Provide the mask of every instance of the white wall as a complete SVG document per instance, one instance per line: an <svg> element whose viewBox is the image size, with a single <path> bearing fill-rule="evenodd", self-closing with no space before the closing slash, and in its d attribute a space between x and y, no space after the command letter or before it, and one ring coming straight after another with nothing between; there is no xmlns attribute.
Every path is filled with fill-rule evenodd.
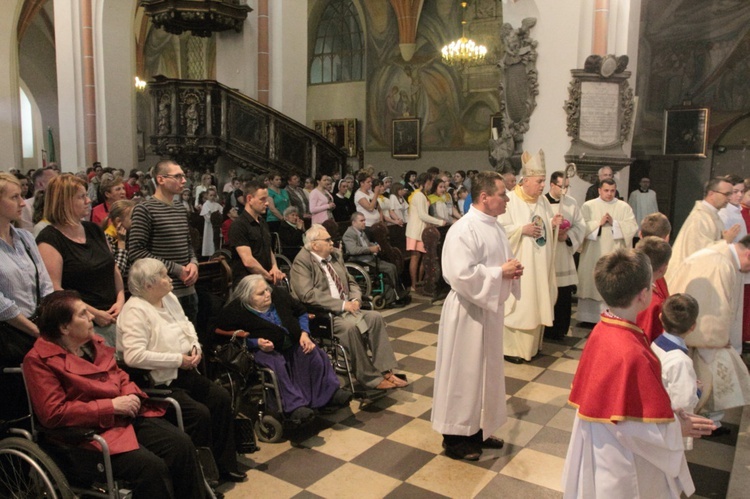
<svg viewBox="0 0 750 499"><path fill-rule="evenodd" d="M6 171L12 168L22 168L22 158L20 126L18 57L18 47L16 35L16 28L22 0L0 0L0 8L4 14L0 18L0 68L4 68L0 73L0 145L0 170Z"/></svg>
<svg viewBox="0 0 750 499"><path fill-rule="evenodd" d="M232 30L215 34L216 38L216 77L217 81L237 90L246 95L256 99L258 95L257 88L258 33L257 29L258 23L257 8L248 14L241 33L237 33Z"/></svg>
<svg viewBox="0 0 750 499"><path fill-rule="evenodd" d="M308 53L306 48L307 32L307 10L301 0L276 0L269 3L270 24L269 28L270 44L270 94L269 103L273 108L302 123L306 123L307 75L307 61Z"/></svg>
<svg viewBox="0 0 750 499"><path fill-rule="evenodd" d="M93 8L94 28L94 51L97 110L98 158L104 166L123 169L127 172L137 166L135 91L134 85L135 69L135 39L132 26L136 8L136 2L114 2L102 0L94 0Z"/></svg>
<svg viewBox="0 0 750 499"><path fill-rule="evenodd" d="M539 149L544 149L548 174L565 167L564 157L571 143L566 131L567 117L563 107L568 97L568 86L571 80L571 69L582 68L586 57L590 55L593 36L593 0L520 0L503 4L503 20L517 29L525 17L536 17L537 23L531 31L532 38L538 41L538 57L536 65L539 77L539 94L537 98L537 106L531 117L529 131L525 134L523 148L535 154ZM632 73L629 83L635 90L637 53L637 40L640 11L640 0L610 0L609 52L618 55L629 55L630 61L628 68ZM590 184L577 177L571 183L570 194L581 202ZM620 193L624 196L627 190L630 168L626 167L615 175ZM630 154L630 139L624 146L625 154Z"/></svg>

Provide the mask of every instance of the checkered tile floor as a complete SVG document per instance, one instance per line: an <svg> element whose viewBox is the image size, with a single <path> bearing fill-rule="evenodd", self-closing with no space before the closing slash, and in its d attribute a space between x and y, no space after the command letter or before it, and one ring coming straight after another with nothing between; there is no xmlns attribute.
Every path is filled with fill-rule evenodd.
<svg viewBox="0 0 750 499"><path fill-rule="evenodd" d="M530 363L522 365L505 363L508 421L496 434L507 442L502 450L486 449L478 462L454 461L443 454L440 435L433 431L429 422L433 387L438 325L441 308L418 298L409 307L385 312L400 371L406 372L412 384L362 408L358 402L332 415L319 416L310 427L287 435L289 439L277 444L260 444L261 451L241 457L241 462L249 468L247 481L240 484L224 484L221 489L228 498L263 497L389 498L454 497L561 497L560 479L575 411L566 405L570 385L589 329L574 328L564 344L545 343L542 353ZM742 410L728 411L725 420L732 433L726 437L696 440L694 450L688 453L688 460L697 491L695 497L726 497Z"/></svg>

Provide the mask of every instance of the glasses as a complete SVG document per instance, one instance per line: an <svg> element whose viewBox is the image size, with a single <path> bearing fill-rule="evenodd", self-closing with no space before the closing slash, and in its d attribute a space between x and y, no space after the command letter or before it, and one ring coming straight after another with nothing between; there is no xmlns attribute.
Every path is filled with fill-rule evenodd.
<svg viewBox="0 0 750 499"><path fill-rule="evenodd" d="M330 243L332 242L332 238L328 237L330 238L314 239L313 242L323 241L324 242Z"/></svg>
<svg viewBox="0 0 750 499"><path fill-rule="evenodd" d="M714 192L722 195L726 197L730 197L733 193L732 191L729 192L713 191Z"/></svg>
<svg viewBox="0 0 750 499"><path fill-rule="evenodd" d="M179 181L186 179L186 175L184 174L162 174L159 176L166 178L173 178Z"/></svg>

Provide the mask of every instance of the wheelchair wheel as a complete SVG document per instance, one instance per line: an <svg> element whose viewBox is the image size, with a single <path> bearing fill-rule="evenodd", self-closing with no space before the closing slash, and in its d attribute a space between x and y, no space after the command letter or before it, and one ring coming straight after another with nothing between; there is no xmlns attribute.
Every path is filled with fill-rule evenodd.
<svg viewBox="0 0 750 499"><path fill-rule="evenodd" d="M268 415L264 415L263 417L255 422L255 432L258 439L259 440L266 443L277 443L281 441L283 432L282 424L275 417Z"/></svg>
<svg viewBox="0 0 750 499"><path fill-rule="evenodd" d="M385 297L381 294L373 297L372 304L374 309L379 310L381 310L385 308L386 304Z"/></svg>
<svg viewBox="0 0 750 499"><path fill-rule="evenodd" d="M363 297L369 297L372 292L372 280L366 268L358 264L351 262L346 262L345 266L349 274L352 275L359 286Z"/></svg>
<svg viewBox="0 0 750 499"><path fill-rule="evenodd" d="M65 477L53 460L36 444L24 438L16 437L9 437L0 441L0 497L19 498L46 498L71 499L75 497Z"/></svg>

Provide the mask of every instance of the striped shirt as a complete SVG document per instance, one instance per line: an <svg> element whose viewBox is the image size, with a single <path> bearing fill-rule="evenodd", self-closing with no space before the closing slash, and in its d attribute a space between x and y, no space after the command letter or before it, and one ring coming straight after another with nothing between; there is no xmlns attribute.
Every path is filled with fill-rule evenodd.
<svg viewBox="0 0 750 499"><path fill-rule="evenodd" d="M131 217L132 223L127 240L128 255L131 265L137 260L143 258L154 258L163 262L172 278L173 292L178 297L185 296L195 293L195 287L186 287L180 278L184 267L190 263L198 264L190 236L190 228L185 210L180 206L165 203L155 198L151 198L134 206Z"/></svg>

